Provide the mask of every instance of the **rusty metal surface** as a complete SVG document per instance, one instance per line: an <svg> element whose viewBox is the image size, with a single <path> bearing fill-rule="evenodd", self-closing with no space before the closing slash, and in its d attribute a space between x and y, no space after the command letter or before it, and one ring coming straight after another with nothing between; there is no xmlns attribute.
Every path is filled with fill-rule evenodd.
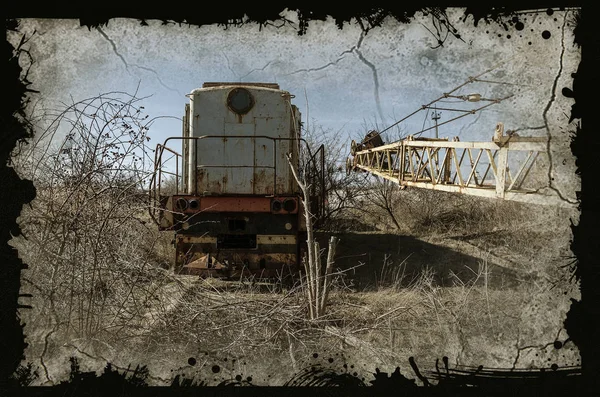
<svg viewBox="0 0 600 397"><path fill-rule="evenodd" d="M265 248L264 245L270 245L287 244L294 245L298 242L297 236L293 235L257 235L257 243L264 252ZM178 242L185 244L195 244L216 246L217 242L217 237L204 235L203 236L185 235L178 235Z"/></svg>
<svg viewBox="0 0 600 397"><path fill-rule="evenodd" d="M173 213L190 214L201 212L255 212L281 214L294 214L298 213L299 207L299 198L296 196L278 196L274 197L256 196L204 196L176 195L168 199L169 206L164 208L169 208Z"/></svg>
<svg viewBox="0 0 600 397"><path fill-rule="evenodd" d="M178 234L176 237L176 244L179 251L182 255L187 256L185 263L195 260L200 253L203 255L209 253L213 254L217 260L222 261L229 260L230 263L238 261L236 258L240 258L268 256L271 258L278 258L278 255L284 255L283 258L287 258L286 254L296 254L296 244L298 240L295 234L287 235L251 235L255 242L255 248L233 249L219 249L219 245L220 235L216 236L212 235ZM247 235L241 234L237 235L243 237Z"/></svg>
<svg viewBox="0 0 600 397"><path fill-rule="evenodd" d="M271 212L271 198L267 197L227 197L213 197L209 196L205 197L196 197L192 196L189 200L197 200L199 204L198 208L192 212L202 211L203 212Z"/></svg>
<svg viewBox="0 0 600 397"><path fill-rule="evenodd" d="M257 249L218 249L218 238L213 236L178 235L176 241L177 263L177 272L184 274L213 275L232 277L244 275L248 276L252 275L266 277L271 277L298 270L298 249L296 236L287 236L269 235L257 236ZM285 250L289 252L280 252Z"/></svg>
<svg viewBox="0 0 600 397"><path fill-rule="evenodd" d="M181 235L199 236L206 235L215 236L219 234L236 234L240 233L262 235L289 235L305 229L301 212L293 213L254 212L204 211L184 213L167 210L162 212L161 221L159 225L159 230L172 230Z"/></svg>

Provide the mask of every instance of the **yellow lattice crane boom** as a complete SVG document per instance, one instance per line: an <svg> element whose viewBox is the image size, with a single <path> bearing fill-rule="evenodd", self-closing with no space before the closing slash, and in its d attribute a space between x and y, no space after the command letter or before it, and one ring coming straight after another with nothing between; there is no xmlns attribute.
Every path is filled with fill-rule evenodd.
<svg viewBox="0 0 600 397"><path fill-rule="evenodd" d="M549 142L545 137L521 137L513 133L504 134L504 123L498 123L491 141L459 141L457 137L452 140L445 138L420 138L412 136L386 145L375 131L370 132L361 144L351 141L351 156L347 161L347 171L365 171L394 182L403 187L414 187L531 203L557 205L570 207L574 204L548 189L536 188L530 179L531 171L536 165L536 160L547 153Z"/></svg>
<svg viewBox="0 0 600 397"><path fill-rule="evenodd" d="M479 112L514 96L510 95L496 98L487 98L478 93L460 94L459 90L473 83L510 84L496 81L482 80L482 76L496 69L497 65L476 76L471 77L455 88L428 103L381 131L370 131L360 143L351 141L351 156L347 159L346 172L362 171L387 179L403 187L413 187L530 203L555 205L574 208L579 202L563 196L553 184L553 170L550 132L544 137L522 137L514 131L505 131L503 122L497 123L495 131L490 131L491 140L487 141L461 141L457 138L438 138L438 127ZM384 144L382 134L422 111L433 112L432 118L436 125L423 129L395 142ZM438 110L448 111L458 115L440 123ZM435 129L435 137L427 138L421 136L424 132ZM451 103L438 108L438 102Z"/></svg>

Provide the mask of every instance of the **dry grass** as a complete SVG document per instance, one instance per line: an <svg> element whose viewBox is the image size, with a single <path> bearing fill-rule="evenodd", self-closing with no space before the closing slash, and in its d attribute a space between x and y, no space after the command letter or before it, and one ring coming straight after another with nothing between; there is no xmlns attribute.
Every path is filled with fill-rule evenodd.
<svg viewBox="0 0 600 397"><path fill-rule="evenodd" d="M58 379L70 353L101 367L102 358L122 367L147 363L157 385L171 379L175 372L197 377L214 384L240 374L252 376L255 384L281 385L301 369L319 362L339 371L347 370L342 364L353 365L357 376L369 378L375 367L392 370L397 364L408 368L408 357L414 356L423 369L433 369L436 360L447 355L453 365L484 365L488 367L526 367L534 363L547 367L556 360L566 364L577 365L578 352L567 345L559 356L546 344L566 339L560 318L568 309L567 298L552 301L552 306L538 306L554 295L537 284L523 285L514 290L487 289L486 284L487 272L486 263L482 263L476 278L466 283L457 277L453 287L442 287L436 284L433 270L427 269L407 287L382 284L379 290L353 292L339 284L331 293L327 314L317 321L308 319L306 302L298 289L283 290L267 284L224 282L216 279L178 278L163 286L155 301L141 316L138 327L128 327L113 335L95 341L71 340L61 346L56 344L47 365L55 370L50 377ZM223 369L217 375L210 370L216 363ZM197 358L197 364L192 366L187 363L187 357ZM65 335L52 335L54 341L65 341ZM319 353L320 361L314 358L313 353Z"/></svg>
<svg viewBox="0 0 600 397"><path fill-rule="evenodd" d="M132 217L125 207L103 225L114 234L99 234L98 222L85 222L103 214L100 200L91 205L84 200L73 202L69 208L79 211L78 230L63 232L73 219L67 212L51 212L54 196L43 197L23 218L30 221L24 230L30 239L14 240L30 269L23 273L26 292L34 292L33 309L23 313L29 344L25 357L40 374L34 384L53 384L68 377L68 356L78 356L83 370L101 370L108 361L120 368L147 363L155 385L169 383L177 373L194 376L213 384L239 375L252 376L254 384L282 385L305 367L318 364L370 379L376 367L391 371L398 365L407 370L409 357L414 356L422 369L432 369L437 359L447 356L452 364L510 368L577 364L578 352L571 343L557 351L551 343L568 339L562 325L572 297L577 297L576 285L571 282L569 268L562 267L568 260L569 227L565 213L501 202L474 201L470 198L402 190L393 204L401 230L392 230L383 213L345 213L356 227L357 223L381 232L341 233L329 302L323 315L311 321L303 287L245 281L231 282L172 275L173 254L172 236L143 226L144 217ZM324 247L330 233L319 233ZM195 365L188 364L188 357L195 357ZM137 210L140 203L128 201Z"/></svg>
<svg viewBox="0 0 600 397"><path fill-rule="evenodd" d="M447 355L451 364L509 368L579 364L578 350L569 342L559 351L552 346L555 340L564 342L568 337L562 323L569 308L569 298L577 296L577 286L569 281L569 270L557 265L566 261L558 255L565 250L564 236L551 230L569 230L567 226L548 216L543 226L530 220L520 228L494 234L463 234L453 236L445 232L418 239L389 234L341 234L336 263L337 269L325 314L317 320L310 320L303 288L241 280L234 282L173 275L164 268L172 256L170 236L156 235L131 252L142 253L138 261L120 262L121 282L113 291L119 310L94 310L96 324L103 325L95 333L79 334L46 314L42 300L34 301L34 310L24 313L29 346L25 356L41 376L33 384L52 384L67 377L69 355L79 357L83 370L101 370L108 360L119 368L140 364L149 365L152 384L168 384L177 373L215 384L239 375L252 376L254 384L282 385L307 366L319 364L340 372L346 371L369 380L375 368L391 371L399 364L410 378L408 358L414 356L421 369L433 369L436 361ZM25 275L34 275L43 269L42 263L33 256L25 258L33 267ZM457 253L461 245L444 247L448 240L470 243L468 251ZM496 261L505 249L510 251L511 266ZM372 281L362 285L354 280L362 270ZM510 285L497 280L507 275L515 279ZM519 219L515 216L503 221L507 225ZM195 366L188 363L188 357L196 358ZM219 373L213 372L213 365L219 365ZM542 252L536 247L551 247Z"/></svg>

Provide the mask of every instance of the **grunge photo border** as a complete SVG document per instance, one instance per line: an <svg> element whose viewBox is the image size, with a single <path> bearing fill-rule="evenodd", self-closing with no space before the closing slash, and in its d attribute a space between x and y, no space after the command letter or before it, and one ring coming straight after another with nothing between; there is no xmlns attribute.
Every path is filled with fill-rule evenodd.
<svg viewBox="0 0 600 397"><path fill-rule="evenodd" d="M518 383L507 373L489 373L488 382L479 386L487 392L503 395L508 389L529 395L533 391L561 395L565 391L579 395L573 388L581 391L597 389L598 383L600 345L595 340L600 331L594 320L599 317L598 300L600 289L595 284L600 274L599 260L594 252L598 244L594 238L598 221L595 162L598 155L594 151L600 139L593 127L595 112L593 98L597 94L600 44L592 20L593 16L583 4L574 1L548 2L525 0L517 3L482 4L468 1L457 3L438 1L427 7L466 7L476 24L495 24L514 11L555 7L581 7L581 17L575 31L575 39L582 52L581 62L573 83L573 95L577 106L570 115L580 123L571 147L576 158L582 189L579 195L581 202L580 224L572 227L574 236L571 248L577 258L576 279L580 282L581 302L574 299L564 324L571 339L580 349L582 366L581 373L568 379L549 376L534 383ZM20 233L17 222L22 206L35 198L35 190L31 181L21 180L9 165L11 152L16 145L32 138L32 130L27 124L24 110L29 89L28 81L23 81L18 61L13 56L13 47L5 40L4 87L8 90L2 112L2 138L0 142L0 217L2 240L0 271L0 329L5 331L1 340L0 385L8 391L26 395L50 394L65 395L93 394L103 395L117 390L126 394L164 393L168 395L249 393L259 395L285 392L279 387L255 387L215 390L211 388L140 387L143 379L125 377L110 369L100 376L83 374L73 367L71 381L52 387L18 387L13 374L20 364L27 344L26 333L18 315L19 311L27 310L27 297L20 294L20 274L27 267L19 258L17 251L8 245L8 240ZM399 3L393 7L387 4L377 8L374 4L338 7L299 2L294 4L268 5L219 3L189 11L180 3L168 8L141 3L127 4L108 3L104 5L92 4L74 6L46 4L42 6L18 5L5 9L4 32L14 28L14 18L55 18L78 19L81 25L90 29L105 24L112 18L133 18L141 21L155 19L198 26L208 24L237 25L246 15L250 23L262 24L279 19L279 13L286 8L297 12L300 20L298 35L310 27L310 21L332 16L339 26L357 17L374 27L381 22L380 16L392 15L402 23L425 7ZM435 387L403 388L405 378L399 373L395 376L375 379L381 382L373 387L357 389L350 384L346 390L326 388L286 388L285 393L305 394L324 393L328 395L342 393L399 395L417 393L442 395L468 392L462 386L474 380L476 373L466 373L464 378L457 377L453 386L441 390ZM399 363L408 375L407 363Z"/></svg>

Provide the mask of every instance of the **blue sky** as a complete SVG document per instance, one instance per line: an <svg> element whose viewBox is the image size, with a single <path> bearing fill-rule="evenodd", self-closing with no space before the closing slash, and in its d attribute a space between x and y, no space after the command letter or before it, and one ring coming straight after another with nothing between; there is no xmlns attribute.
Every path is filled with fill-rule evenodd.
<svg viewBox="0 0 600 397"><path fill-rule="evenodd" d="M486 77L496 83L470 84L457 94L481 93L487 99L513 95L511 99L496 105L476 116L469 116L440 128L440 137L460 136L461 140L490 140L497 122L502 121L507 129L518 129L522 135L540 136L556 134L569 127L565 117L574 101L559 94L562 87L572 87L571 73L576 72L581 52L573 43L573 10L551 12L544 10L520 14L523 30L511 23L506 30L498 24L480 21L476 28L470 18L463 21L464 9L448 9L448 20L460 31L461 40L449 35L443 46L436 48L435 25L431 17L417 14L411 23L405 25L389 19L363 36L359 25L352 22L339 29L332 20L311 22L306 35L299 37L296 26L277 27L248 24L240 27L164 25L159 21L147 21L150 26L141 26L139 21L131 19L113 19L105 26L95 29L79 26L79 20L21 19L22 32L36 32L29 43L35 62L30 73L34 88L42 92L35 98L39 109L112 91L137 92L144 100L145 111L152 117L169 116L156 121L149 132L153 143L162 142L166 137L180 134L185 95L208 81L275 82L293 94L305 121L331 132L340 140L360 139L370 128L387 126L494 65L502 64ZM430 115L422 112L399 126L403 134L411 133L433 124ZM569 157L568 142L556 141L558 151ZM456 115L442 110L440 123ZM281 14L293 21L296 14L286 11ZM384 140L394 140L392 131ZM543 38L543 32L550 32L550 38Z"/></svg>

